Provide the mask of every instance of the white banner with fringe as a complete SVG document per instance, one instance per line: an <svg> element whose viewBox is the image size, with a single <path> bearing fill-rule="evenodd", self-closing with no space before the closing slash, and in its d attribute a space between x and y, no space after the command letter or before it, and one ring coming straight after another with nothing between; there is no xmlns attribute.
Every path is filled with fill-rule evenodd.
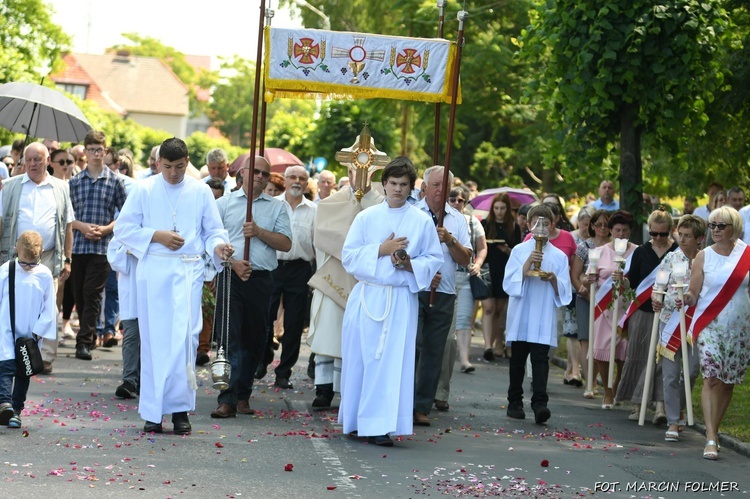
<svg viewBox="0 0 750 499"><path fill-rule="evenodd" d="M265 32L265 93L267 102L279 97L292 98L384 98L430 102L450 102L450 85L456 46L447 40L398 37L369 34L306 29L287 29L266 27ZM456 102L461 102L460 91Z"/></svg>

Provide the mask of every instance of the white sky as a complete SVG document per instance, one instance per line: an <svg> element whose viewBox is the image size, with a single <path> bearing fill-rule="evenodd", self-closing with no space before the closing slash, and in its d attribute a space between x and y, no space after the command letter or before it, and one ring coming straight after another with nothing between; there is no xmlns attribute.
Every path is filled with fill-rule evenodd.
<svg viewBox="0 0 750 499"><path fill-rule="evenodd" d="M133 32L154 38L186 54L212 56L212 68L218 70L218 56L230 57L235 54L254 61L257 55L258 19L260 12L258 0L126 0L122 1L100 0L45 0L54 10L53 21L62 26L63 30L73 37L73 52L102 54L107 47L120 43L129 43L121 34ZM278 0L273 0L272 5L275 15L272 21L272 26L289 28L301 26L300 21L292 21L289 11L279 11Z"/></svg>

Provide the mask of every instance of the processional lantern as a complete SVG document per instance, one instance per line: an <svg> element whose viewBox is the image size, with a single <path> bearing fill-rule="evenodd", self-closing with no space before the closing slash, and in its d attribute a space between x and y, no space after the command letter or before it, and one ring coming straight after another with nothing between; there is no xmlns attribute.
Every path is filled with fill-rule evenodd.
<svg viewBox="0 0 750 499"><path fill-rule="evenodd" d="M349 180L355 193L356 199L360 202L371 182L371 177L374 172L384 168L391 160L389 156L376 148L367 123L365 123L364 127L353 145L336 153L335 157L336 161L354 171L354 178Z"/></svg>

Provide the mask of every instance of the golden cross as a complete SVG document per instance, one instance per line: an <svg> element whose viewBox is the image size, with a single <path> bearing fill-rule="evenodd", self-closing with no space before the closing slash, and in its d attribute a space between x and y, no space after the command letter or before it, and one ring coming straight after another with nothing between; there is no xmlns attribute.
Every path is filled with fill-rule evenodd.
<svg viewBox="0 0 750 499"><path fill-rule="evenodd" d="M336 153L335 158L339 163L355 171L354 177L351 181L351 184L355 190L355 195L358 201L361 201L366 189L371 184L371 177L374 172L385 167L390 161L390 157L376 148L368 126L366 122L364 128L353 145Z"/></svg>

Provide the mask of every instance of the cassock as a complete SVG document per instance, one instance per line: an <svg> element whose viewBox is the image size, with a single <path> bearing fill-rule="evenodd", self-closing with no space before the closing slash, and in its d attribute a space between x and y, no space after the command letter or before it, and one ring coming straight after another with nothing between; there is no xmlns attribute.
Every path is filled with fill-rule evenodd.
<svg viewBox="0 0 750 499"><path fill-rule="evenodd" d="M137 184L127 199L115 224L115 238L139 260L135 274L136 300L141 340L141 379L139 413L146 421L161 422L163 415L194 410L196 391L194 366L199 334L202 328L201 302L204 271L203 254L207 252L213 257L216 268L221 269L220 260L213 252L217 244L228 243L228 236L222 225L212 193L205 183L187 176L178 185L170 185L160 174L148 178ZM186 243L178 250L172 251L158 243L150 242L156 230L176 230Z"/></svg>
<svg viewBox="0 0 750 499"><path fill-rule="evenodd" d="M442 250L431 218L408 203L399 208L391 208L384 202L358 214L347 235L342 252L343 267L358 280L349 297L344 316L342 338L342 351L343 357L339 419L345 433L358 431L359 436L400 435L413 433L413 405L415 350L418 315L418 292L429 288L431 281L443 262ZM378 257L379 247L393 233L397 237L407 236L409 243L406 249L411 258L414 273L393 268L390 255Z"/></svg>
<svg viewBox="0 0 750 499"><path fill-rule="evenodd" d="M568 305L572 297L568 258L563 252L549 243L544 245L541 269L556 275L558 294L551 284L536 277L524 277L523 267L537 243L531 239L513 248L506 266L503 287L509 296L506 329L506 343L511 344L514 340L548 345L557 347L556 308Z"/></svg>
<svg viewBox="0 0 750 499"><path fill-rule="evenodd" d="M15 265L15 320L16 338L31 337L32 333L50 340L56 340L57 330L56 324L57 320L56 295L54 290L52 273L45 265L39 265L28 271L24 270L14 259L3 264L0 269L0 361L15 359L15 347L10 322L10 307L8 291L9 265Z"/></svg>

